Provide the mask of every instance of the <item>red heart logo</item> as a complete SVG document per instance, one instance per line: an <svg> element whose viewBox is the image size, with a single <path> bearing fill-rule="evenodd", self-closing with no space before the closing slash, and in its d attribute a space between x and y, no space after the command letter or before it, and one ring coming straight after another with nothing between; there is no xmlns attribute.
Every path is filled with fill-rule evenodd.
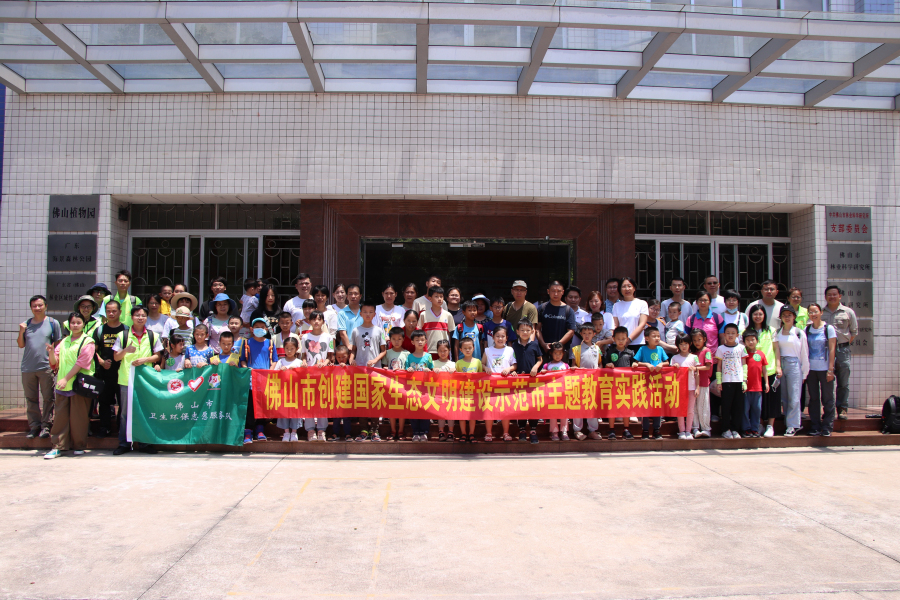
<svg viewBox="0 0 900 600"><path fill-rule="evenodd" d="M204 381L204 377L202 376L188 382L189 387L192 391L196 392L199 387L201 386Z"/></svg>

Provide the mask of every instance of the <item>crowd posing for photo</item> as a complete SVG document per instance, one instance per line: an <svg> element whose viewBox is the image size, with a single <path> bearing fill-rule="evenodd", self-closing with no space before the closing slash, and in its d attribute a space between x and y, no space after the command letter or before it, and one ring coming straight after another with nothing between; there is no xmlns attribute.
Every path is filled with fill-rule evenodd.
<svg viewBox="0 0 900 600"><path fill-rule="evenodd" d="M84 292L63 324L48 316L46 299L38 294L29 300L32 317L19 325L18 346L24 350L21 367L30 438L51 438L50 459L70 450L83 455L89 436L108 437L118 424L118 456L134 450L155 454L151 445L127 442L126 426L131 367L179 371L223 362L238 368L283 370L310 366L351 365L397 370L531 375L573 369L622 368L658 370L670 366L688 370L688 416L677 418L678 440L711 437L713 422L718 422L724 439L774 437L776 419L784 419L784 435L831 436L835 418L846 419L849 404L850 346L858 332L856 313L841 303L842 292L836 285L825 288L824 302L803 304L802 290L790 288L785 304L777 300L778 284L768 279L760 284L761 297L740 311L742 296L732 289L720 294L718 277L709 276L689 301L682 278L670 281L671 297L663 301L637 299L634 278L609 279L602 291L583 292L579 287L551 280L542 291L548 300L534 304L525 299L530 289L523 279L512 282L510 297L465 296L460 287L443 288L440 276L429 276L420 290L415 283L381 286L381 301L363 300L359 285L313 286L309 275L300 272L294 283L298 294L282 304L274 287L259 280L245 280L243 296L236 302L228 294L224 277L210 281L210 300L202 304L182 285L164 286L144 300L129 294L132 276L125 270L116 273L114 292L100 282ZM395 419L308 418L276 420L284 442L297 442L302 428L308 441L380 442L384 441L429 441L432 421ZM551 441L634 439L629 424L642 424L642 439L661 439L661 417L548 420ZM438 421L438 441L476 442L474 421ZM245 425L244 444L267 440L264 429L269 420L255 418L251 391ZM485 422L484 441L513 441L510 421ZM519 440L538 444L537 418L514 423ZM802 411L808 410L809 425L802 424Z"/></svg>

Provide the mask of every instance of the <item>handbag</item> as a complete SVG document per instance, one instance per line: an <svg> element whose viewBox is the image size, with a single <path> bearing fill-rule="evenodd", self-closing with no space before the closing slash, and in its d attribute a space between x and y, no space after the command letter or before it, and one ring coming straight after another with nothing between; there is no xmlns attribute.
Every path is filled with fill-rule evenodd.
<svg viewBox="0 0 900 600"><path fill-rule="evenodd" d="M98 398L104 390L105 385L104 381L91 375L79 372L76 376L73 383L72 390L75 394L92 399ZM81 349L84 343L83 338L76 355L80 354Z"/></svg>

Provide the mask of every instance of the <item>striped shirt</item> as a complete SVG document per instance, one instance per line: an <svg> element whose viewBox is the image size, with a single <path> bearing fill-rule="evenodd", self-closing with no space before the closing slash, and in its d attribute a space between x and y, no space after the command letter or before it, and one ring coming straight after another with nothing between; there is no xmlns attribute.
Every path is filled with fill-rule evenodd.
<svg viewBox="0 0 900 600"><path fill-rule="evenodd" d="M441 340L449 340L451 332L455 331L456 326L452 315L446 310L441 310L440 314L435 314L433 307L428 307L419 315L418 328L425 332L427 345L432 354L437 354L437 343Z"/></svg>

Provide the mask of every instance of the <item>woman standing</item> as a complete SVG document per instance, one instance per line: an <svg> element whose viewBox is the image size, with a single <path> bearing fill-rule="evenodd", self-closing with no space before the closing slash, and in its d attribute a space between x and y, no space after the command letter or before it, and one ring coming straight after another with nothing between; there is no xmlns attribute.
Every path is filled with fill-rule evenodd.
<svg viewBox="0 0 900 600"><path fill-rule="evenodd" d="M389 330L394 327L403 327L404 323L403 320L405 311L402 307L394 305L397 295L396 289L392 283L387 283L383 288L382 294L384 303L376 307L376 317L380 320L385 336L385 341L390 339Z"/></svg>
<svg viewBox="0 0 900 600"><path fill-rule="evenodd" d="M707 335L707 346L714 357L720 342L719 337L720 330L724 327L724 323L720 315L712 311L711 306L711 299L708 292L701 291L697 294L695 302L697 309L688 319L685 325L685 329L702 329Z"/></svg>
<svg viewBox="0 0 900 600"><path fill-rule="evenodd" d="M417 286L413 283L409 283L404 287L403 294L403 301L402 308L405 310L412 310L415 301L417 297Z"/></svg>
<svg viewBox="0 0 900 600"><path fill-rule="evenodd" d="M757 349L765 355L767 362L767 374L769 386L769 391L763 393L761 419L766 422L766 427L762 437L774 437L774 424L776 417L781 414L781 388L774 385L777 375L777 365L780 361L780 354L775 330L768 325L768 317L764 308L758 304L752 308L749 316L750 324L748 328L756 332L758 341Z"/></svg>
<svg viewBox="0 0 900 600"><path fill-rule="evenodd" d="M647 302L635 298L636 282L632 277L623 277L618 287L621 299L613 305L613 314L616 327L621 326L626 327L629 332L629 346L635 353L644 343L644 329L649 319L649 308Z"/></svg>
<svg viewBox="0 0 900 600"><path fill-rule="evenodd" d="M281 306L277 300L277 295L274 285L268 284L261 287L260 298L260 304L257 308L251 315L251 324L255 318L262 318L266 319L268 331L266 337L267 339L273 337L278 330L278 315L282 311Z"/></svg>
<svg viewBox="0 0 900 600"><path fill-rule="evenodd" d="M220 353L219 336L225 331L229 330L228 326L230 315L233 314L236 308L236 302L226 294L222 293L217 295L214 299L214 307L215 313L209 315L205 322L208 329L209 335L208 341L210 346L217 354Z"/></svg>
<svg viewBox="0 0 900 600"><path fill-rule="evenodd" d="M821 435L827 437L832 433L835 414L835 382L834 368L836 352L836 332L833 326L822 322L823 311L818 304L814 303L808 306L809 323L805 328L809 354L809 374L807 380L807 387L809 395L809 405L808 410L811 423L810 436Z"/></svg>
<svg viewBox="0 0 900 600"><path fill-rule="evenodd" d="M452 287L447 290L446 291L445 295L447 303L447 309L454 318L454 320L457 325L463 320L464 316L460 309L461 297L461 290L457 287Z"/></svg>
<svg viewBox="0 0 900 600"><path fill-rule="evenodd" d="M332 295L334 302L331 306L332 310L334 310L336 314L340 314L341 310L347 306L346 297L347 299L346 285L339 283L332 288Z"/></svg>
<svg viewBox="0 0 900 600"><path fill-rule="evenodd" d="M809 320L808 309L801 306L802 298L802 292L799 288L793 287L788 292L788 301L790 305L795 311L797 315L795 323L795 326L801 329L805 328Z"/></svg>
<svg viewBox="0 0 900 600"><path fill-rule="evenodd" d="M781 308L780 315L782 326L776 336L780 354L780 360L776 367L776 375L783 378L782 407L785 415L786 429L784 435L789 437L794 435L801 430L801 417L800 400L802 384L809 372L809 351L805 333L794 326L796 318L796 313L791 305L786 305Z"/></svg>
<svg viewBox="0 0 900 600"><path fill-rule="evenodd" d="M93 339L84 334L85 317L81 313L74 312L69 315L68 322L70 335L64 338L55 348L47 343L49 362L52 367L58 370L60 376L56 385L55 418L51 432L52 450L45 455L44 459L53 459L69 449L69 436L75 455L83 455L86 447L90 422L89 418L92 399L75 393L72 388L78 372L93 376L94 370L94 352L95 348Z"/></svg>
<svg viewBox="0 0 900 600"><path fill-rule="evenodd" d="M100 319L94 318L93 315L99 307L95 299L90 295L82 295L76 302L73 309L74 312L80 314L83 318L84 324L83 333L88 336L91 336L95 328L103 322ZM68 322L63 322L64 335L69 334Z"/></svg>

